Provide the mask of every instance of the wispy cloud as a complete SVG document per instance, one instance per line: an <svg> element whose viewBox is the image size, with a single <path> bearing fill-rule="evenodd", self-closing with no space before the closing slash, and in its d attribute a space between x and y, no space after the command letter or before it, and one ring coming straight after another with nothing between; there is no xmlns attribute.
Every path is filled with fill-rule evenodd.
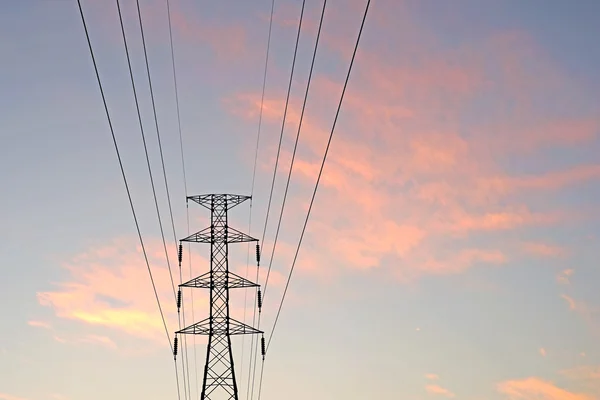
<svg viewBox="0 0 600 400"><path fill-rule="evenodd" d="M428 393L434 395L438 395L450 398L454 398L455 394L450 391L449 390L438 385L427 385L425 388Z"/></svg>
<svg viewBox="0 0 600 400"><path fill-rule="evenodd" d="M561 246L553 245L545 243L533 242L524 242L523 247L524 251L528 253L536 256L545 257L557 257L564 256L567 252L565 248Z"/></svg>
<svg viewBox="0 0 600 400"><path fill-rule="evenodd" d="M344 111L321 181L318 207L309 226L313 247L327 265L340 264L358 269L370 269L395 264L394 274L405 281L424 275L462 273L477 265L502 265L514 256L513 251L499 244L506 242L507 233L518 244L522 232L569 221L579 212L554 203L548 197L543 204L531 201L532 194L570 189L600 178L600 164L575 164L559 169L544 160L545 150L565 146L586 146L596 140L600 120L594 112L583 108L568 116L556 115L534 104L564 90L582 104L586 96L545 57L544 53L525 32L507 32L484 38L472 47L444 48L420 30L413 33L428 37L435 52L415 48L411 59L400 58L382 48L362 49L357 59L356 72L344 103ZM293 175L304 186L314 185L331 120L330 109L339 95L340 83L329 76L319 75L314 78L311 100L318 105L305 115L301 140ZM243 119L255 119L260 109L260 93L242 92L227 97L223 102L229 111ZM541 236L537 242L521 241L523 253L531 257L556 257L565 255L567 250L561 243L551 244ZM506 169L506 160L525 153L540 158L543 167L535 174ZM263 108L263 123L280 124L285 101L280 97L267 96ZM297 124L299 104L293 100L288 113L288 126ZM476 115L464 110L477 109L481 98L494 99L489 108ZM291 201L289 213L303 211L304 203ZM277 147L272 144L265 159L271 159ZM392 39L405 44L403 35ZM283 149L284 159L289 160L288 149ZM505 106L510 102L517 108Z"/></svg>
<svg viewBox="0 0 600 400"><path fill-rule="evenodd" d="M438 380L439 378L439 376L437 374L429 373L425 375L426 378L430 380Z"/></svg>
<svg viewBox="0 0 600 400"><path fill-rule="evenodd" d="M95 344L107 347L112 349L116 349L117 347L113 340L108 337L104 336L92 335L88 335L84 337L79 339L79 342L84 343Z"/></svg>
<svg viewBox="0 0 600 400"><path fill-rule="evenodd" d="M570 277L575 273L575 269L565 269L558 274L556 278L558 283L566 285L570 285Z"/></svg>
<svg viewBox="0 0 600 400"><path fill-rule="evenodd" d="M29 322L28 320L28 325L34 327L42 328L47 329L52 329L52 327L49 323L41 321L31 320Z"/></svg>
<svg viewBox="0 0 600 400"><path fill-rule="evenodd" d="M52 307L58 317L80 321L93 326L101 326L119 330L143 338L165 341L164 330L151 286L148 280L148 273L140 250L133 241L118 239L107 245L89 249L85 252L72 257L63 267L72 275L69 280L58 285L58 290L37 293L40 305ZM165 315L171 327L176 326L177 317L175 306L166 306L175 302L169 274L160 245L148 241L148 254ZM206 298L199 293L195 298L199 305L205 304ZM98 341L101 336L88 336L86 341ZM99 341L111 345L105 339ZM173 260L177 255L171 254Z"/></svg>
<svg viewBox="0 0 600 400"><path fill-rule="evenodd" d="M561 294L561 298L562 298L566 301L568 305L570 310L576 310L577 308L577 306L575 300L569 296L565 294Z"/></svg>
<svg viewBox="0 0 600 400"><path fill-rule="evenodd" d="M592 393L600 397L600 366L596 365L583 365L574 368L562 370L561 374L574 381L581 384L586 388Z"/></svg>
<svg viewBox="0 0 600 400"><path fill-rule="evenodd" d="M25 398L7 394L5 393L0 393L0 400L28 400Z"/></svg>
<svg viewBox="0 0 600 400"><path fill-rule="evenodd" d="M574 393L562 388L558 387L551 382L535 377L531 377L521 380L513 380L504 382L497 385L497 390L511 400L538 400L542 399L547 400L593 400L596 398L587 394Z"/></svg>
<svg viewBox="0 0 600 400"><path fill-rule="evenodd" d="M541 348L540 347L539 352L542 357L545 357L547 354L547 352L545 348Z"/></svg>

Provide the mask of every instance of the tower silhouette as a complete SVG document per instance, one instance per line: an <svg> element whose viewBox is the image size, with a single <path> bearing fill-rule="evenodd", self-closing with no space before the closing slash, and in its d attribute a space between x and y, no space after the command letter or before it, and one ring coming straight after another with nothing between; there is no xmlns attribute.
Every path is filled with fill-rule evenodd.
<svg viewBox="0 0 600 400"><path fill-rule="evenodd" d="M211 399L238 399L238 390L235 374L231 342L231 335L250 334L259 334L263 332L230 317L229 312L229 289L240 288L258 287L259 285L229 271L228 257L229 253L228 244L258 241L250 236L228 226L228 210L249 199L249 196L226 194L209 194L186 197L211 211L211 222L210 226L181 240L179 247L179 264L182 260L182 242L207 243L211 246L210 271L180 285L178 296L178 309L181 305L181 287L210 289L210 312L209 317L186 327L176 332L176 343L178 334L208 335L206 359L201 396L200 400ZM257 263L259 254L257 243Z"/></svg>

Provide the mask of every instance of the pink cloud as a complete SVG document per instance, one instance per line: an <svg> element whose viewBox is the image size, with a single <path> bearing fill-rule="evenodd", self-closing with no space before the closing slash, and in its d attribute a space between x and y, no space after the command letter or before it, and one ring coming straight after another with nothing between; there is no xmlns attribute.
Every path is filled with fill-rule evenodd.
<svg viewBox="0 0 600 400"><path fill-rule="evenodd" d="M438 385L427 385L425 388L428 393L434 395L438 395L450 398L452 398L456 397L455 394L450 391L449 390Z"/></svg>
<svg viewBox="0 0 600 400"><path fill-rule="evenodd" d="M16 396L3 393L0 393L0 399L3 400L26 400L28 399L24 398Z"/></svg>
<svg viewBox="0 0 600 400"><path fill-rule="evenodd" d="M431 373L429 373L425 375L426 378L430 380L438 380L439 378L439 376L435 374Z"/></svg>
<svg viewBox="0 0 600 400"><path fill-rule="evenodd" d="M45 322L32 320L33 321L28 321L28 325L33 327L37 327L47 329L52 329L51 325L49 323Z"/></svg>
<svg viewBox="0 0 600 400"><path fill-rule="evenodd" d="M566 115L556 115L534 105L552 93L568 93L571 99L584 99L568 75L562 74L528 35L522 32L505 32L481 38L479 42L446 48L431 33L415 25L402 5L396 5L403 9L401 29L391 29L389 22L372 29L390 29L390 41L410 56L397 57L383 44L361 49L319 189L318 205L309 224L313 253L321 254L318 271L331 272L336 264L360 270L382 267L387 259L393 274L405 281L424 275L463 273L478 264L502 265L512 258L503 244L493 248L469 244L470 237L498 234L515 238L525 228L550 226L571 218L575 210L538 206L526 198L531 192L563 190L600 178L600 169L595 165L574 165L561 170L544 170L534 175L509 173L504 164L508 157L526 152L533 157L548 148L567 145L584 146L596 139L599 123L596 114L584 111ZM305 188L314 185L331 122L332 109L340 93L340 82L330 76L318 75L314 78L310 100L315 107L305 117L293 175ZM244 120L255 120L260 110L260 93L242 92L224 99L223 104L233 114ZM284 98L267 95L263 108L263 122L273 127L280 127ZM539 243L525 243L522 248L528 256L557 256L563 253L561 244L547 245L541 237ZM325 43L346 57L347 26L334 24ZM276 147L269 143L263 157L265 170L271 170ZM481 99L492 100L493 106L478 115L468 113ZM288 115L288 128L298 123L298 106L293 99ZM305 201L290 201L288 212L297 216L305 210ZM339 22L349 17L339 10L333 19ZM405 37L425 38L418 46ZM282 158L289 161L289 149L283 148ZM453 242L441 250L438 242ZM282 175L288 171L280 166Z"/></svg>
<svg viewBox="0 0 600 400"><path fill-rule="evenodd" d="M542 348L541 349L540 347L539 352L542 357L544 357L548 354L547 353L546 349Z"/></svg>
<svg viewBox="0 0 600 400"><path fill-rule="evenodd" d="M586 394L573 393L558 387L552 383L535 377L531 377L521 380L513 380L504 382L497 385L498 391L504 395L510 400L535 400L539 399L550 400L594 400L594 397Z"/></svg>
<svg viewBox="0 0 600 400"><path fill-rule="evenodd" d="M575 273L574 269L568 269L561 271L562 272L557 275L557 282L563 284L567 285L570 284L570 277Z"/></svg>
<svg viewBox="0 0 600 400"><path fill-rule="evenodd" d="M579 384L581 384L588 390L600 397L600 366L596 365L582 365L577 367L561 371L561 374Z"/></svg>
<svg viewBox="0 0 600 400"><path fill-rule="evenodd" d="M68 342L65 338L58 336L54 335L56 336L53 336L53 339L57 342L63 344L67 343Z"/></svg>
<svg viewBox="0 0 600 400"><path fill-rule="evenodd" d="M588 326L593 331L597 334L600 334L600 309L596 306L591 305L584 301L576 300L569 296L565 294L561 294L561 297L569 304L569 309L579 315Z"/></svg>
<svg viewBox="0 0 600 400"><path fill-rule="evenodd" d="M563 256L567 253L564 247L542 243L531 242L527 242L522 245L525 252L534 255L542 257L558 257Z"/></svg>
<svg viewBox="0 0 600 400"><path fill-rule="evenodd" d="M78 340L80 341L78 342L99 345L113 349L117 349L117 345L113 342L113 340L108 337L104 336L92 335L88 335Z"/></svg>
<svg viewBox="0 0 600 400"><path fill-rule="evenodd" d="M69 281L59 284L57 290L38 293L38 299L41 305L51 307L58 317L83 322L91 326L101 326L121 331L131 335L164 342L164 330L141 251L134 241L119 239L107 245L89 249L85 252L73 256L63 267L72 275ZM147 249L158 292L169 328L173 332L176 328L177 314L169 274L160 245L149 240ZM195 298L199 307L205 305L205 296L198 292ZM108 341L92 335L87 337L86 341L102 342L109 346ZM170 255L175 261L175 254Z"/></svg>
<svg viewBox="0 0 600 400"><path fill-rule="evenodd" d="M576 303L570 296L563 294L561 294L561 297L568 303L569 307L569 309L574 310L577 308Z"/></svg>
<svg viewBox="0 0 600 400"><path fill-rule="evenodd" d="M592 366L588 365L586 366L581 366L571 369L561 371L562 374L572 379L579 380L591 380L600 382L600 366Z"/></svg>

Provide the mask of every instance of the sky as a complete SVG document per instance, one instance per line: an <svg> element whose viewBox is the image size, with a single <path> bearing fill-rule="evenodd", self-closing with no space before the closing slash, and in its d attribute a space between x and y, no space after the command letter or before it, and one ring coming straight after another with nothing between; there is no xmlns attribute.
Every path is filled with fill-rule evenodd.
<svg viewBox="0 0 600 400"><path fill-rule="evenodd" d="M323 2L307 0L259 276L264 285L268 264L273 263L261 319L261 329L273 334L264 365L261 399L341 399L600 400L600 228L600 92L599 1L372 0L369 12L307 230L275 332L272 328L321 162L366 2L362 0L329 0L280 233L272 261L271 254ZM175 368L137 236L75 0L33 0L0 4L0 180L2 184L0 246L4 266L0 270L0 400L138 398L177 399ZM256 167L256 181L252 184L271 2L170 0L182 135L180 144L165 0L140 0L141 11L177 240L192 233L208 225L208 211L192 203L186 208L185 195L212 193L252 194L254 198L230 211L231 226L260 239L264 228L300 12L301 1L276 0ZM179 272L135 2L120 0L168 256L164 250L147 167L115 2L81 0L124 167L171 339L179 323L166 259L178 284ZM199 398L207 338L189 336L177 363L182 398ZM251 338L232 339L240 398L258 398L248 394ZM183 280L209 271L209 247L199 244L184 249ZM230 245L230 270L254 279L257 270L246 245ZM208 316L207 292L184 290L186 324ZM252 324L253 291L232 293L231 315ZM190 369L181 371L183 353Z"/></svg>

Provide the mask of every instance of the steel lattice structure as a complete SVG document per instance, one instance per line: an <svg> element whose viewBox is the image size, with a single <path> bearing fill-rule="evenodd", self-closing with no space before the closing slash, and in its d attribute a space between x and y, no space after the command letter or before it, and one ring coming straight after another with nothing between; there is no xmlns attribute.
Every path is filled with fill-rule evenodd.
<svg viewBox="0 0 600 400"><path fill-rule="evenodd" d="M229 271L228 260L228 244L233 243L259 241L228 226L228 210L249 199L249 196L225 194L207 194L209 195L192 196L186 197L211 211L211 226L181 240L183 242L209 243L211 247L211 260L210 271L180 285L180 287L203 288L210 290L210 314L208 318L179 330L175 334L189 334L208 335L208 341L201 400L231 399L238 400L238 389L236 381L231 343L231 336L242 334L257 334L262 332L234 319L229 317L229 289L238 288L258 287L259 285ZM181 244L180 246L180 263L181 261ZM180 306L180 297L177 304Z"/></svg>

